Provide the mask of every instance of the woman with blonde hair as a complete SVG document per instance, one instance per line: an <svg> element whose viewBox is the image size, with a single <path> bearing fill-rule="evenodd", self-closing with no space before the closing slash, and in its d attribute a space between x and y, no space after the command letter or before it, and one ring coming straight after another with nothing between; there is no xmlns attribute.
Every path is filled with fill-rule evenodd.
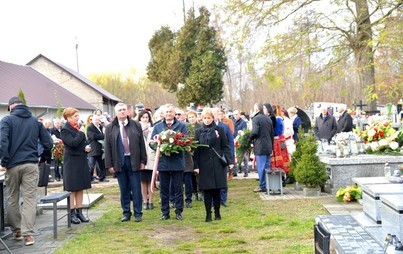
<svg viewBox="0 0 403 254"><path fill-rule="evenodd" d="M294 135L293 133L293 137L294 141L298 142L298 130L302 123L302 122L301 118L297 115L298 109L294 107L290 107L287 111L289 115L291 122L292 120Z"/></svg>
<svg viewBox="0 0 403 254"><path fill-rule="evenodd" d="M212 110L205 108L202 113L203 125L202 127L196 130L195 139L205 146L201 146L196 149L193 156L195 172L199 175L199 188L204 192L204 201L206 212L206 222L212 222L211 208L213 203L214 207L215 220L221 220L220 207L221 202L220 189L227 188L227 175L225 167L221 162L219 156L224 155L228 162L230 170L233 168L233 157L223 128L215 124Z"/></svg>
<svg viewBox="0 0 403 254"><path fill-rule="evenodd" d="M87 222L90 220L82 215L83 197L83 190L91 188L91 181L89 168L87 158L87 153L91 151L91 147L87 145L86 137L79 125L79 111L74 108L66 108L63 112L64 119L67 120L61 131L61 138L65 146L63 162L64 167L63 172L63 186L65 191L71 192L70 202L71 214L71 222L74 224L79 224L80 222Z"/></svg>

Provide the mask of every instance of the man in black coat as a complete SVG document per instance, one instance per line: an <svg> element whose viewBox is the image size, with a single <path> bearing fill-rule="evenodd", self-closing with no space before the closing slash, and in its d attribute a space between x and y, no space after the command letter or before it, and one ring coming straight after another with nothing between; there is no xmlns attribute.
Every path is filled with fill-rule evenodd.
<svg viewBox="0 0 403 254"><path fill-rule="evenodd" d="M133 120L128 117L127 105L123 103L118 103L115 107L116 118L110 124L106 126L105 135L105 166L111 174L116 173L121 195L120 199L123 212L122 222L129 221L132 214L130 208L130 195L132 195L133 201L133 206L135 222L142 222L142 204L141 181L140 170L145 168L147 161L146 149L142 129L140 123Z"/></svg>
<svg viewBox="0 0 403 254"><path fill-rule="evenodd" d="M344 107L339 107L338 111L340 115L339 119L337 123L337 133L344 132L348 132L352 131L353 125L353 121L351 115L347 113Z"/></svg>
<svg viewBox="0 0 403 254"><path fill-rule="evenodd" d="M102 157L103 153L103 144L104 140L103 127L101 124L101 117L95 114L92 118L92 123L88 126L87 131L88 141L91 147L91 151L88 153L89 159L90 175L92 179L92 183L95 181L94 176L94 169L96 166L97 172L96 170L100 182L109 182L109 180L105 178L106 176L104 161Z"/></svg>
<svg viewBox="0 0 403 254"><path fill-rule="evenodd" d="M270 118L263 113L263 104L259 103L255 103L254 108L255 113L252 119L252 128L250 138L254 145L254 150L259 178L259 186L253 192L267 192L266 183L266 177L265 173L270 171L270 160L273 147L274 139L274 131L272 122Z"/></svg>

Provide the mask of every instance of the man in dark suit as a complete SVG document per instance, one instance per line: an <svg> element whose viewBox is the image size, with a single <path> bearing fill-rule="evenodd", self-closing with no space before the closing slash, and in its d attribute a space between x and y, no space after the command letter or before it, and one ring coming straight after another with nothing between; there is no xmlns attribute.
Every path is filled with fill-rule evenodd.
<svg viewBox="0 0 403 254"><path fill-rule="evenodd" d="M352 131L353 125L353 121L351 115L347 113L344 107L339 107L338 111L340 115L339 119L337 123L337 133L344 132L348 132Z"/></svg>
<svg viewBox="0 0 403 254"><path fill-rule="evenodd" d="M104 161L102 158L103 152L103 144L104 140L103 127L101 124L101 117L95 114L92 118L92 123L88 126L87 131L88 140L90 147L91 145L91 150L88 154L89 158L90 174L93 183L95 181L94 176L94 169L96 165L97 172L96 170L100 182L109 182L109 180L105 178L106 176Z"/></svg>
<svg viewBox="0 0 403 254"><path fill-rule="evenodd" d="M169 195L170 184L172 185L174 194L175 210L177 220L183 220L182 214L184 205L183 190L182 186L185 167L185 162L184 151L177 154L171 154L170 156L162 155L159 159L158 167L160 183L161 209L162 215L161 220L166 220L170 218ZM171 103L163 107L164 115L164 120L155 125L152 133L152 137L159 134L164 131L170 129L178 133L188 134L186 125L175 118L175 108Z"/></svg>
<svg viewBox="0 0 403 254"><path fill-rule="evenodd" d="M111 174L116 174L120 190L120 195L121 205L123 212L122 222L129 221L132 214L130 208L130 195L132 195L133 201L133 206L135 222L142 222L142 204L141 181L140 170L145 168L147 161L146 149L142 129L140 123L133 120L128 117L127 105L123 103L118 103L115 107L116 118L110 124L106 126L105 133L105 165Z"/></svg>
<svg viewBox="0 0 403 254"><path fill-rule="evenodd" d="M256 160L257 168L259 179L259 186L253 192L267 192L266 183L266 177L265 172L270 170L270 160L273 147L274 139L274 131L272 122L270 118L263 114L263 104L259 103L255 103L254 108L255 113L252 118L252 128L250 138L254 145L254 152Z"/></svg>

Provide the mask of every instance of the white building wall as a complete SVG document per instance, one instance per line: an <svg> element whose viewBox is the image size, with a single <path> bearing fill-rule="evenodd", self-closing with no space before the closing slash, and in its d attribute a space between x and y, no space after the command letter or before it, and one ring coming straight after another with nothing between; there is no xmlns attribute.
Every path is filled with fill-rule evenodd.
<svg viewBox="0 0 403 254"><path fill-rule="evenodd" d="M94 106L102 110L104 108L103 103L103 99L102 94L98 92L69 73L61 69L46 59L41 57L34 62L29 66L31 66L42 74L71 92Z"/></svg>

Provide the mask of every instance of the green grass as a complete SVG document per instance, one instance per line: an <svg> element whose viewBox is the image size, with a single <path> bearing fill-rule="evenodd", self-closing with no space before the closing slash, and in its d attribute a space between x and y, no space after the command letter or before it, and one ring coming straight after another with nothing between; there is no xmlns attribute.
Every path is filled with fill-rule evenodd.
<svg viewBox="0 0 403 254"><path fill-rule="evenodd" d="M324 201L329 203L329 199L305 199L264 201L260 199L259 195L252 192L257 182L253 180L234 180L229 183L228 207L221 207L222 220L209 223L204 222L205 216L204 204L197 201L193 203L193 208L185 208L183 213L184 221L177 221L173 219L166 221L160 221L160 206L156 204L159 198L157 192L155 198L155 209L143 211L143 222L139 223L132 222L120 223L121 212L118 186L113 186L94 189L90 192L104 193L104 199L91 209L105 210L103 216L94 223L90 223L73 239L57 250L57 254L69 253L182 253L313 253L313 228L315 215L327 214L322 205ZM171 210L171 215L175 214Z"/></svg>

